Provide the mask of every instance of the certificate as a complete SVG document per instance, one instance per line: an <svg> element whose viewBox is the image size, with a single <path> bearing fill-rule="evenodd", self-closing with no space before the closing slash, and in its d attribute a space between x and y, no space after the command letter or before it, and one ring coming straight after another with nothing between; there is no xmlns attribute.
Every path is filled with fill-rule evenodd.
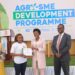
<svg viewBox="0 0 75 75"><path fill-rule="evenodd" d="M27 56L32 56L32 49L30 48L24 48L23 50L23 54Z"/></svg>

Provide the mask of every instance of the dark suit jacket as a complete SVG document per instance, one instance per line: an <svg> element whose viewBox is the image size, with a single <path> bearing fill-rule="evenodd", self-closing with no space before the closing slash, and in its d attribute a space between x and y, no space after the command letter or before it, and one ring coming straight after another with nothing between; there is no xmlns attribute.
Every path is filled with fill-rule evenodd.
<svg viewBox="0 0 75 75"><path fill-rule="evenodd" d="M64 33L63 37L62 37L60 45L59 52L61 54L61 58L68 60L69 60L70 55L69 52L69 51L71 47L71 36L65 33ZM57 43L58 35L54 37L52 44L52 51L54 54L54 56L57 52L58 54L58 51L56 47Z"/></svg>

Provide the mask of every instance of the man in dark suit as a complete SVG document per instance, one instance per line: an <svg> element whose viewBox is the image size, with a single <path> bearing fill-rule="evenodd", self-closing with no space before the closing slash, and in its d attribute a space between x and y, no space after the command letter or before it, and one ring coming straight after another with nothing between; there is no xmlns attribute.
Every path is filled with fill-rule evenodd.
<svg viewBox="0 0 75 75"><path fill-rule="evenodd" d="M63 69L64 75L69 75L69 66L70 56L69 51L71 47L71 36L65 33L64 32L64 25L63 24L59 24L57 30L58 28L58 32L59 34L54 37L52 44L52 51L54 55L54 69L55 75L60 75L61 71L61 67Z"/></svg>

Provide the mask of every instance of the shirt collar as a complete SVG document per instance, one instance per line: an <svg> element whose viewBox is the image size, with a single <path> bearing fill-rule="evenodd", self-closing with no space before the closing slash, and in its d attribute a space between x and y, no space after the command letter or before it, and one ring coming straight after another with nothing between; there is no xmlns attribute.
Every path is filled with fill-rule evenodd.
<svg viewBox="0 0 75 75"><path fill-rule="evenodd" d="M61 38L64 34L64 31L61 35ZM60 35L60 34L59 33L59 35Z"/></svg>

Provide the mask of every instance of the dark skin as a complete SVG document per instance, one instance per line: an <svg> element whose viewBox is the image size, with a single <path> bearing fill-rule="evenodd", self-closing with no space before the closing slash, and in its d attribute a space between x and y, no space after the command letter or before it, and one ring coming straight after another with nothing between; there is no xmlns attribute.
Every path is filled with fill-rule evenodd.
<svg viewBox="0 0 75 75"><path fill-rule="evenodd" d="M22 54L17 54L13 53L11 54L14 58L16 56L20 56L26 58L32 58L30 56L26 56ZM17 42L20 43L24 42L23 41L23 36L19 35L17 38Z"/></svg>
<svg viewBox="0 0 75 75"><path fill-rule="evenodd" d="M20 34L17 38L17 42L20 43L24 42L23 41L23 38ZM23 54L17 54L13 53L11 54L13 57L18 56L24 57Z"/></svg>
<svg viewBox="0 0 75 75"><path fill-rule="evenodd" d="M58 33L61 34L64 32L64 28L62 24L59 24L57 30L58 28ZM56 57L60 58L61 56L61 54L57 53L56 52Z"/></svg>
<svg viewBox="0 0 75 75"><path fill-rule="evenodd" d="M58 28L58 33L61 34L64 32L64 28L62 24L59 24L57 30Z"/></svg>
<svg viewBox="0 0 75 75"><path fill-rule="evenodd" d="M36 40L37 42L39 39L40 34L36 31L34 32L33 33ZM36 48L32 47L32 50L35 50L33 49L38 50L38 48Z"/></svg>

